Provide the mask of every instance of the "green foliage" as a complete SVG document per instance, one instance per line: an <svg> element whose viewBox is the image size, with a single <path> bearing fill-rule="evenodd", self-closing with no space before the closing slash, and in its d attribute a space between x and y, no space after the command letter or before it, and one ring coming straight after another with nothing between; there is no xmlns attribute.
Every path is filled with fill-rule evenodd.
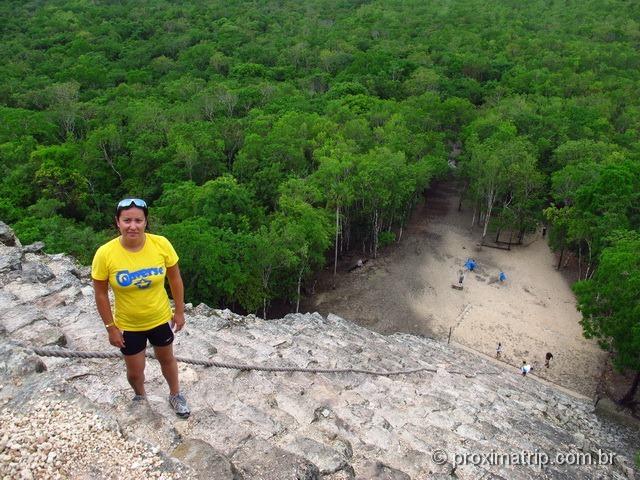
<svg viewBox="0 0 640 480"><path fill-rule="evenodd" d="M552 209L546 213L554 226L563 231L563 242L567 244L576 244L581 251L586 250L588 264L595 262L605 246L611 231L618 229L640 229L639 203L640 199L640 164L636 161L614 159L598 163L587 161L569 164L552 176L552 183L556 204L562 206L562 213Z"/></svg>
<svg viewBox="0 0 640 480"><path fill-rule="evenodd" d="M14 223L13 227L22 244L26 245L38 241L44 241L46 253L67 253L75 257L83 264L90 264L97 247L108 239L108 234L95 232L90 228L56 214L51 215L52 209L33 208L33 216L27 216ZM39 217L34 215L49 213L48 217Z"/></svg>
<svg viewBox="0 0 640 480"><path fill-rule="evenodd" d="M547 201L552 246L570 249L588 259L594 269L613 229L639 230L640 101L636 92L640 77L636 7L633 2L550 2L539 0L523 3L464 0L456 2L386 1L228 2L73 2L55 0L32 3L11 1L0 4L0 78L0 215L32 238L41 233L54 248L85 249L111 224L115 202L126 196L145 197L152 206L152 219L180 245L189 275L200 275L188 287L193 299L263 310L270 300L297 297L301 282L320 266L331 241L345 250L357 244L374 253L407 219L417 198L433 179L447 173L447 153L459 149L463 153L450 161L470 186L466 197L503 228L533 230ZM198 249L206 252L208 281L198 271ZM87 228L86 241L54 240L54 233L70 238Z"/></svg>
<svg viewBox="0 0 640 480"><path fill-rule="evenodd" d="M255 283L250 277L255 276L253 267L241 255L247 251L251 251L251 237L243 234L237 234L227 230L212 226L204 218L196 217L174 224L164 226L158 231L170 239L180 256L180 267L183 274L187 298L197 298L211 305L230 305L237 296L238 291L247 288ZM247 307L255 307L249 300Z"/></svg>
<svg viewBox="0 0 640 480"><path fill-rule="evenodd" d="M181 184L167 185L164 193L156 204L155 213L163 224L177 223L192 217L199 217L206 220L210 225L237 232L254 230L265 221L262 211L253 199L251 193L231 176L224 176L207 182L201 186L197 186L192 182L186 182Z"/></svg>
<svg viewBox="0 0 640 480"><path fill-rule="evenodd" d="M640 327L638 320L640 313L640 247L640 233L619 231L609 237L610 246L606 247L601 253L598 269L591 279L578 282L573 286L578 299L578 306L583 316L582 323L586 338L596 338L602 348L614 353L613 362L618 368L640 371Z"/></svg>
<svg viewBox="0 0 640 480"><path fill-rule="evenodd" d="M382 248L388 245L390 245L394 243L396 239L395 233L387 231L383 232L380 232L378 236L378 243L380 248Z"/></svg>
<svg viewBox="0 0 640 480"><path fill-rule="evenodd" d="M540 195L542 190L543 180L542 174L538 171L536 159L533 155L534 147L526 138L517 135L517 129L513 123L492 115L477 119L466 128L467 144L469 153L462 163L462 169L469 182L469 195L484 216L483 239L486 235L492 216L497 213L497 223L502 228L508 228L524 232L534 230L541 203Z"/></svg>

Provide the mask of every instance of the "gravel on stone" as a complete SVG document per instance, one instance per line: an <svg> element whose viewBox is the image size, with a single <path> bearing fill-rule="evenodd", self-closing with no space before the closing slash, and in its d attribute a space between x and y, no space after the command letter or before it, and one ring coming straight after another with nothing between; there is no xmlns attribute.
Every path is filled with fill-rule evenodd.
<svg viewBox="0 0 640 480"><path fill-rule="evenodd" d="M111 479L130 478L145 478L163 480L174 480L193 478L188 472L165 471L165 461L158 448L151 447L140 440L128 440L117 430L97 414L83 410L68 402L53 398L27 402L20 413L5 407L0 413L0 478L28 480L34 479L95 478Z"/></svg>

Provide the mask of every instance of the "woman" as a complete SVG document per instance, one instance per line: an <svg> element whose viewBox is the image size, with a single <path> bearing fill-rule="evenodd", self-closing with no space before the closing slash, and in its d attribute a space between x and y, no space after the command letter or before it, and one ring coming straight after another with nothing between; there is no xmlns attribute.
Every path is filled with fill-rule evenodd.
<svg viewBox="0 0 640 480"><path fill-rule="evenodd" d="M124 355L127 371L127 378L135 393L134 400L146 400L144 383L145 351L148 339L152 346L170 390L169 403L179 417L187 418L191 412L179 388L178 369L172 346L175 332L179 331L185 326L184 309L184 289L178 266L178 256L169 241L163 237L145 232L148 222L148 207L143 199L129 198L118 202L115 219L120 236L101 246L95 254L92 265L92 274L97 308L107 331L110 344L121 349ZM176 310L172 312L164 285L165 275L168 279ZM111 308L108 295L108 285L113 289L115 300L115 316Z"/></svg>

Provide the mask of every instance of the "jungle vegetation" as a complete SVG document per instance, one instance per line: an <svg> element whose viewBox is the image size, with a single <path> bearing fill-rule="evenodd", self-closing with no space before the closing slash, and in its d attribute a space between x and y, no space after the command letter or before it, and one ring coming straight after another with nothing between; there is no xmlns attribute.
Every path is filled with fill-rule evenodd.
<svg viewBox="0 0 640 480"><path fill-rule="evenodd" d="M271 301L285 298L296 304L304 281L348 249L359 248L375 256L379 248L396 240L417 199L434 178L457 174L466 186L465 201L476 210L483 237L499 229L527 232L546 221L551 247L578 260L581 280L575 286L586 335L598 338L620 368L640 372L640 161L640 3L620 0L455 0L183 1L6 0L0 4L0 218L14 227L23 243L44 239L50 252L66 251L88 264L97 245L114 235L112 220L115 202L127 196L144 197L152 206L152 230L170 237L180 255L189 300L265 314ZM448 163L454 144L463 153Z"/></svg>

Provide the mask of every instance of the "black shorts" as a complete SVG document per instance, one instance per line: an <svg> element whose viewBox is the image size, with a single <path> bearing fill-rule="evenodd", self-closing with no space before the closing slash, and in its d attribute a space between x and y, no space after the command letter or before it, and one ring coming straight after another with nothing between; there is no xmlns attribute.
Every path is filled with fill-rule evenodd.
<svg viewBox="0 0 640 480"><path fill-rule="evenodd" d="M134 355L142 351L147 347L147 339L152 346L160 347L170 345L174 339L174 335L169 323L164 323L150 330L144 331L123 331L125 347L120 349L124 355Z"/></svg>

